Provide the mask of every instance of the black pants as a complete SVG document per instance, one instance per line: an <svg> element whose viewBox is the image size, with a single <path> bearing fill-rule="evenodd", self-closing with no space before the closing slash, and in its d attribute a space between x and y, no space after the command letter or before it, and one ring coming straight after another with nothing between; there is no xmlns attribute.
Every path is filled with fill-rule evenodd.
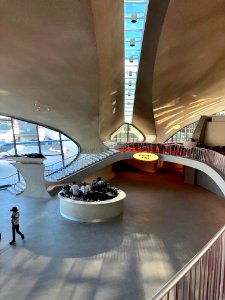
<svg viewBox="0 0 225 300"><path fill-rule="evenodd" d="M15 232L20 235L23 240L24 235L19 231L19 223L18 225L14 225L12 226L12 230L13 240L11 240L15 242Z"/></svg>

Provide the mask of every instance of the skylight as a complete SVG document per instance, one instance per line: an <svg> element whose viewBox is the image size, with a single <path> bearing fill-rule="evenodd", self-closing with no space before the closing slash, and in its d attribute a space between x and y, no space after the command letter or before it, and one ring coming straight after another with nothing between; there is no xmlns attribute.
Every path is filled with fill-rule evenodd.
<svg viewBox="0 0 225 300"><path fill-rule="evenodd" d="M124 33L125 55L125 84L124 107L124 115L126 123L132 123L133 109L135 94L136 86L136 82L139 64L143 35L148 5L149 0L124 0Z"/></svg>

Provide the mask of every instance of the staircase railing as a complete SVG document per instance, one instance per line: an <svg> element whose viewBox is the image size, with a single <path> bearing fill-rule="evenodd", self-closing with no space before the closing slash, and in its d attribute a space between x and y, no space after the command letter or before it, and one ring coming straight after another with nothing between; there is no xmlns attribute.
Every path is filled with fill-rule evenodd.
<svg viewBox="0 0 225 300"><path fill-rule="evenodd" d="M69 165L77 158L78 154L71 156L65 159L64 160L64 165L62 161L57 162L50 165L45 165L45 176L48 176L61 169L68 166Z"/></svg>
<svg viewBox="0 0 225 300"><path fill-rule="evenodd" d="M8 187L8 191L9 190L15 194L18 195L22 193L25 189L26 187L26 183L24 179L23 180L23 176L22 178L21 176L19 180L17 175L17 181L16 179L16 175L18 174L15 174L15 179L12 179L13 183Z"/></svg>
<svg viewBox="0 0 225 300"><path fill-rule="evenodd" d="M12 184L12 182L11 184L12 178L16 177L14 176L18 174L11 174L13 175L8 175L10 176L0 178L0 186L3 187L5 186L6 187Z"/></svg>
<svg viewBox="0 0 225 300"><path fill-rule="evenodd" d="M225 225L200 252L180 271L156 294L150 299L153 300L191 300L224 300L225 298Z"/></svg>
<svg viewBox="0 0 225 300"><path fill-rule="evenodd" d="M55 172L49 172L48 168L45 171L45 176L46 180L51 181L57 181L76 172L89 166L106 158L112 155L117 151L114 150L106 150L108 151L92 154L81 154L80 157L67 166L54 171Z"/></svg>
<svg viewBox="0 0 225 300"><path fill-rule="evenodd" d="M1 186L4 186L12 192L16 194L20 194L21 193L25 190L26 184L21 174L17 172L9 176L2 178L0 178ZM3 183L5 184L2 184Z"/></svg>

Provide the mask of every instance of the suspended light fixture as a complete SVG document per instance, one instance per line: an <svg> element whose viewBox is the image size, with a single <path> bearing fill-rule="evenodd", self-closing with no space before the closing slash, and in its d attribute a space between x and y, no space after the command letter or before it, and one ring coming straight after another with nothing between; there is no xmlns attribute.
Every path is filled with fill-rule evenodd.
<svg viewBox="0 0 225 300"><path fill-rule="evenodd" d="M132 71L131 69L128 73L129 76L132 76Z"/></svg>
<svg viewBox="0 0 225 300"><path fill-rule="evenodd" d="M132 86L132 81L130 80L129 79L128 86Z"/></svg>
<svg viewBox="0 0 225 300"><path fill-rule="evenodd" d="M131 21L132 23L136 23L137 21L137 13L135 12L134 11L131 15Z"/></svg>
<svg viewBox="0 0 225 300"><path fill-rule="evenodd" d="M135 46L135 40L136 39L132 38L130 40L130 46Z"/></svg>
<svg viewBox="0 0 225 300"><path fill-rule="evenodd" d="M131 63L133 63L133 56L130 56L129 61Z"/></svg>
<svg viewBox="0 0 225 300"><path fill-rule="evenodd" d="M128 96L131 96L131 92L129 90L128 92Z"/></svg>

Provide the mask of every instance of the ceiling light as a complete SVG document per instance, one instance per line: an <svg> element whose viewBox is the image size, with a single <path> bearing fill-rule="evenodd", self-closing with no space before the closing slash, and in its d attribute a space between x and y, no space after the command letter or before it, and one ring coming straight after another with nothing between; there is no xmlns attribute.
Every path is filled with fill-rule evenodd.
<svg viewBox="0 0 225 300"><path fill-rule="evenodd" d="M129 76L132 76L132 71L131 69L128 73Z"/></svg>
<svg viewBox="0 0 225 300"><path fill-rule="evenodd" d="M128 96L131 96L131 92L129 90L128 92Z"/></svg>
<svg viewBox="0 0 225 300"><path fill-rule="evenodd" d="M173 126L173 129L177 130L181 128L181 125L179 124L177 124Z"/></svg>
<svg viewBox="0 0 225 300"><path fill-rule="evenodd" d="M132 38L130 40L130 46L135 46L135 40L136 39Z"/></svg>
<svg viewBox="0 0 225 300"><path fill-rule="evenodd" d="M133 63L133 56L130 56L129 61L131 63Z"/></svg>
<svg viewBox="0 0 225 300"><path fill-rule="evenodd" d="M129 79L128 86L132 86L132 81L130 80Z"/></svg>
<svg viewBox="0 0 225 300"><path fill-rule="evenodd" d="M136 23L137 21L137 13L135 12L134 11L131 15L131 21L132 23Z"/></svg>

